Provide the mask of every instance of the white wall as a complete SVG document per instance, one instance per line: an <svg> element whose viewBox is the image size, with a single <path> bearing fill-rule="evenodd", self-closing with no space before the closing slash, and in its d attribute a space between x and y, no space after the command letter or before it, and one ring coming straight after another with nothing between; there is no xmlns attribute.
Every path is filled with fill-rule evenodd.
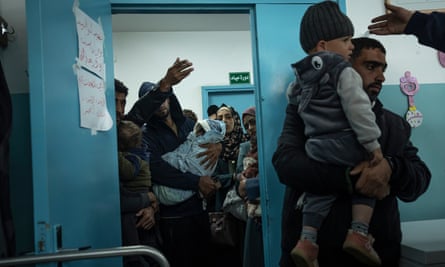
<svg viewBox="0 0 445 267"><path fill-rule="evenodd" d="M202 118L202 107L201 86L216 85L229 85L229 72L252 72L252 60L251 39L249 31L219 31L217 32L148 32L144 33L134 32L113 32L113 39L115 66L115 77L124 82L130 89L128 100L127 111L131 108L132 104L137 100L139 87L143 81L158 82L165 74L167 70L173 63L177 57L187 59L193 63L194 70L190 76L173 88L179 98L183 108L191 109L197 113L198 118Z"/></svg>
<svg viewBox="0 0 445 267"><path fill-rule="evenodd" d="M201 93L200 88L204 85L219 85L228 84L228 73L236 71L247 71L252 72L251 60L251 41L249 32L163 32L131 33L115 32L113 38L115 58L115 76L125 82L131 90L128 100L127 111L137 98L137 90L143 80L157 81L164 75L167 67L171 65L176 57L186 58L193 62L195 67L195 72L174 89L181 100L183 107L193 109L200 117L202 116ZM403 35L393 36L381 36L369 35L367 31L371 18L384 13L383 1L353 0L346 0L347 13L355 26L355 37L368 36L380 40L387 49L388 68L386 72L386 84L399 84L399 80L408 69L421 84L428 83L445 83L445 70L439 63L436 50L420 45L415 37ZM365 5L367 12L362 12Z"/></svg>

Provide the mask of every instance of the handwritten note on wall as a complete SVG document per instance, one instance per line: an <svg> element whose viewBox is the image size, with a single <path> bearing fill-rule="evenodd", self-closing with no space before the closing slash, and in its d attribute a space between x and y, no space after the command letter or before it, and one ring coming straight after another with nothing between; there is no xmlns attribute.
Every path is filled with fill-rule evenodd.
<svg viewBox="0 0 445 267"><path fill-rule="evenodd" d="M109 130L113 124L112 119L107 109L104 93L106 88L103 80L82 68L77 68L77 75L79 91L79 95L81 118L81 127L99 130Z"/></svg>
<svg viewBox="0 0 445 267"><path fill-rule="evenodd" d="M79 8L75 8L74 11L76 18L76 25L78 36L78 43L79 51L78 64L86 68L95 73L99 76L103 78L105 73L104 58L103 50L104 38L104 34L101 26L89 17L81 10Z"/></svg>
<svg viewBox="0 0 445 267"><path fill-rule="evenodd" d="M106 87L105 76L105 65L103 48L104 42L104 33L101 25L93 20L86 14L78 8L78 3L75 2L73 9L76 20L76 26L78 38L78 53L77 63L75 68L78 82L78 86L80 107L80 127L89 128L95 131L106 131L112 128L113 121L107 109L105 91Z"/></svg>

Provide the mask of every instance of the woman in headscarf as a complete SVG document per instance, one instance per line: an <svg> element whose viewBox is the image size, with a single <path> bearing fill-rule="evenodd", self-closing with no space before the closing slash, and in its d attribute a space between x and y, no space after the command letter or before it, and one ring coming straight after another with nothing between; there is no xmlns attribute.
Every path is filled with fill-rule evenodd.
<svg viewBox="0 0 445 267"><path fill-rule="evenodd" d="M234 188L235 180L234 180L240 144L247 141L247 135L243 132L240 117L236 110L232 107L222 104L217 111L217 120L223 121L226 126L226 133L223 142L224 148L220 155L214 175L214 176L223 186L218 190L214 199L215 203L214 207L215 211L221 211L223 208L223 203L226 198L226 196L230 194L229 190ZM236 230L232 233L235 240L235 246L214 245L213 250L216 258L215 263L215 267L224 266L242 267L242 261L244 238L245 221L237 216L227 212L226 216L229 216L231 221L234 225ZM241 200L239 204L243 206L242 200L238 197Z"/></svg>
<svg viewBox="0 0 445 267"><path fill-rule="evenodd" d="M243 124L250 138L250 140L241 144L237 165L237 173L236 177L237 185L237 191L240 197L246 201L247 207L247 217L244 242L243 267L249 267L264 266L264 260L261 215L261 211L259 189L258 156L256 126L256 111L255 107L250 107L243 112L242 116Z"/></svg>
<svg viewBox="0 0 445 267"><path fill-rule="evenodd" d="M222 189L218 192L214 210L220 210L228 190L234 183L234 174L236 170L237 163L240 146L240 144L248 140L247 136L243 131L239 114L233 107L222 104L217 111L217 120L220 120L224 122L226 126L226 133L223 141L224 147L220 155L215 173L214 174L217 179L222 183Z"/></svg>

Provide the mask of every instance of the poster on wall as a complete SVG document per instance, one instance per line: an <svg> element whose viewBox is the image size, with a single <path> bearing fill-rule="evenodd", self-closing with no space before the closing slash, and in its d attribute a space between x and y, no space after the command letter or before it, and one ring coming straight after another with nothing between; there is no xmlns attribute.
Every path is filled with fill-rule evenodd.
<svg viewBox="0 0 445 267"><path fill-rule="evenodd" d="M76 26L78 38L78 49L79 47L77 63L81 66L89 70L97 75L103 79L105 75L105 69L103 49L104 41L104 35L103 30L101 25L97 23L81 10L77 7L74 7L73 10L76 20Z"/></svg>
<svg viewBox="0 0 445 267"><path fill-rule="evenodd" d="M76 27L78 39L78 56L74 67L78 82L78 86L80 110L80 126L86 128L91 128L94 134L98 131L106 131L112 128L113 122L106 105L106 99L105 92L106 88L104 52L104 34L102 26L91 18L84 12L79 7L78 1L76 0L73 6L73 10L76 21Z"/></svg>
<svg viewBox="0 0 445 267"><path fill-rule="evenodd" d="M106 87L103 79L82 68L77 68L77 76L78 84L81 119L80 122L81 127L105 131L110 129L113 125L113 121L107 109L105 95L105 91Z"/></svg>

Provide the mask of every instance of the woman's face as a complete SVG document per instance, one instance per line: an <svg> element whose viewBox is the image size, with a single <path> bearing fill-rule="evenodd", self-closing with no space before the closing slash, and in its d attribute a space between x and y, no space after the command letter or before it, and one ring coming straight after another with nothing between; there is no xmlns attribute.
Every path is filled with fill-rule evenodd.
<svg viewBox="0 0 445 267"><path fill-rule="evenodd" d="M220 120L224 122L226 126L226 134L232 132L234 128L234 118L230 110L226 109L227 108L223 108L217 111L217 120Z"/></svg>
<svg viewBox="0 0 445 267"><path fill-rule="evenodd" d="M243 118L243 125L247 133L252 137L252 136L256 136L256 121L255 116L249 114L245 114Z"/></svg>

